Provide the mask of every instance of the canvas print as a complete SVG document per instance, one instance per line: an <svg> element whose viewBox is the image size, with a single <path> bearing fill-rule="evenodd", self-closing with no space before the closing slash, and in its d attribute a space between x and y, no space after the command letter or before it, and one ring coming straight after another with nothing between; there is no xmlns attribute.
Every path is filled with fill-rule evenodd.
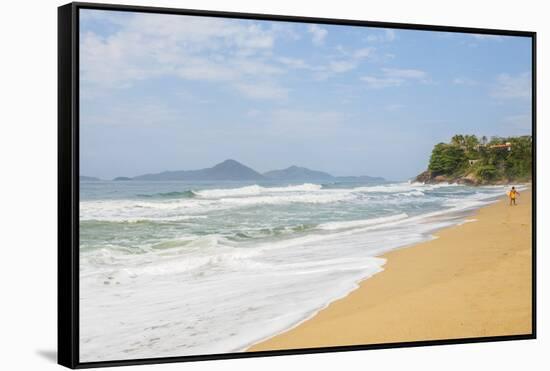
<svg viewBox="0 0 550 371"><path fill-rule="evenodd" d="M121 11L81 9L79 15L79 352L80 362L90 362L345 346L530 334L532 330L532 41L530 37Z"/></svg>

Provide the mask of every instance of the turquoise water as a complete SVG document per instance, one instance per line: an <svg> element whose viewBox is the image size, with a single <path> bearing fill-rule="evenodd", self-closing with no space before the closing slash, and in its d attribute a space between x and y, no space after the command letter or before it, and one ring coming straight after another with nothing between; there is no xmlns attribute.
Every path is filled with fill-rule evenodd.
<svg viewBox="0 0 550 371"><path fill-rule="evenodd" d="M81 361L158 357L242 351L253 343L285 330L308 318L330 302L354 289L357 282L382 270L385 261L377 256L387 251L429 239L434 230L465 221L472 210L491 202L506 192L504 187L473 187L443 184L427 185L406 182L373 184L340 183L324 184L303 183L175 182L102 181L80 183L80 243Z"/></svg>

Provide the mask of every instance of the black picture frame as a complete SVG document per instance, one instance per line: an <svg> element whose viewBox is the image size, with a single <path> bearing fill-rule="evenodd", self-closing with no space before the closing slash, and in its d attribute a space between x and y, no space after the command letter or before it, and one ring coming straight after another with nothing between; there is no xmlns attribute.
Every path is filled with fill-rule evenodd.
<svg viewBox="0 0 550 371"><path fill-rule="evenodd" d="M536 32L462 27L396 23L338 19L198 10L75 2L58 8L58 363L69 368L84 368L163 363L302 354L439 345L536 339L536 262L536 113ZM203 355L92 362L80 362L79 357L79 13L81 9L109 10L113 11L186 15L276 21L359 26L414 30L437 31L491 35L520 36L530 38L532 43L532 134L533 138L532 187L532 333L523 335L496 336L456 339L452 339L316 348Z"/></svg>

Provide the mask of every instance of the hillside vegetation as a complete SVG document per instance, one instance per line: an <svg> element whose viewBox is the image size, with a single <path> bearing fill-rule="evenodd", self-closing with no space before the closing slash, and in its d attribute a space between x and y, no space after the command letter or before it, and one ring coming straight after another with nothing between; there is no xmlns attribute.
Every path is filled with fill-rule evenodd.
<svg viewBox="0 0 550 371"><path fill-rule="evenodd" d="M424 183L452 182L468 184L501 184L530 181L532 174L532 136L506 137L493 137L489 140L485 137L479 138L474 135L454 135L449 143L438 143L433 148L427 171L417 176L416 180Z"/></svg>

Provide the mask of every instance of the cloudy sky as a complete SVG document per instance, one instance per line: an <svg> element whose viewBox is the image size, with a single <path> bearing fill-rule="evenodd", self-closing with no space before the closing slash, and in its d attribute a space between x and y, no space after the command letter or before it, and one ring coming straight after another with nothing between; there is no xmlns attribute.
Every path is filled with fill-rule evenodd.
<svg viewBox="0 0 550 371"><path fill-rule="evenodd" d="M81 9L80 24L81 174L109 178L154 172L209 167L228 158L237 160L259 171L263 171L297 165L341 175L373 175L398 180L410 178L426 168L432 146L458 133L497 136L531 134L531 44L528 38L358 27L146 14Z"/></svg>

